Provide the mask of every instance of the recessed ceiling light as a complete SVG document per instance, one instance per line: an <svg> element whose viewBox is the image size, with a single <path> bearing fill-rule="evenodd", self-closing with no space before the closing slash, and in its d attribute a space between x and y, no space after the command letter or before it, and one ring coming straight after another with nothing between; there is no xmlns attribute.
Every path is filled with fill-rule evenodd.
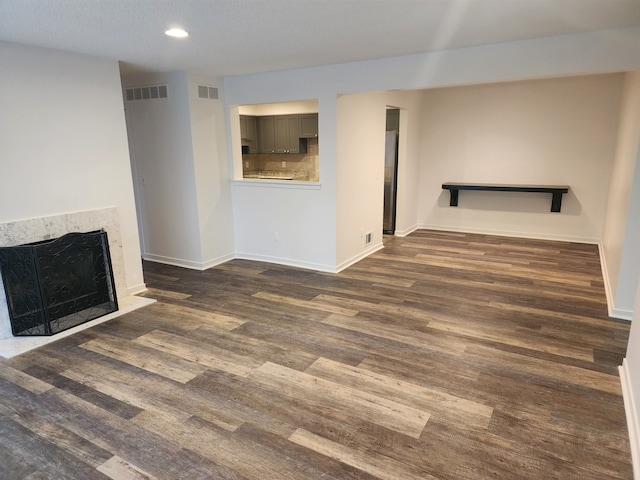
<svg viewBox="0 0 640 480"><path fill-rule="evenodd" d="M190 34L184 30L179 28L173 28L166 31L165 32L166 35L173 37L177 37L181 38L186 37Z"/></svg>

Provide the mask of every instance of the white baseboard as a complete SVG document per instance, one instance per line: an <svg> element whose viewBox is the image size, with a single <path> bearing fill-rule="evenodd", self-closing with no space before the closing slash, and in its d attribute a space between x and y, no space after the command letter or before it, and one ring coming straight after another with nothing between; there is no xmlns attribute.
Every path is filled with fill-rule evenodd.
<svg viewBox="0 0 640 480"><path fill-rule="evenodd" d="M383 248L382 242L371 246L359 254L343 262L336 266L330 265L307 262L303 262L291 259L271 256L242 253L237 253L235 258L258 261L290 266L330 273L337 273L354 264L362 259Z"/></svg>
<svg viewBox="0 0 640 480"><path fill-rule="evenodd" d="M404 237L415 231L419 228L417 224L414 225L406 229L400 230L396 230L393 236Z"/></svg>
<svg viewBox="0 0 640 480"><path fill-rule="evenodd" d="M361 260L366 257L384 248L382 242L369 247L367 250L366 250L346 261L339 264L335 270L335 274L345 269Z"/></svg>
<svg viewBox="0 0 640 480"><path fill-rule="evenodd" d="M216 266L222 264L235 258L236 258L235 254L226 254L207 261L202 264L203 268L201 269L205 270Z"/></svg>
<svg viewBox="0 0 640 480"><path fill-rule="evenodd" d="M633 469L634 475L634 479L640 479L640 453L639 449L640 443L640 426L638 422L638 414L631 384L631 376L628 370L628 364L625 357L622 366L619 367L619 371L622 389L625 410L629 435Z"/></svg>
<svg viewBox="0 0 640 480"><path fill-rule="evenodd" d="M241 259L258 261L296 267L330 273L337 273L342 270L375 252L383 248L383 244L379 243L369 248L363 252L337 266L301 261L287 258L264 255L238 252L234 255L229 255L222 257L203 263L149 254L143 254L144 260L159 263L186 268L198 270L204 270L236 258Z"/></svg>
<svg viewBox="0 0 640 480"><path fill-rule="evenodd" d="M170 257L160 256L162 255L146 254L141 255L143 259L147 261L175 266L192 269L199 270L203 269L201 263L187 260Z"/></svg>
<svg viewBox="0 0 640 480"><path fill-rule="evenodd" d="M631 321L633 316L633 310L627 310L615 308L614 296L612 291L610 278L608 271L606 256L601 241L598 245L600 260L607 304L609 317Z"/></svg>
<svg viewBox="0 0 640 480"><path fill-rule="evenodd" d="M148 261L186 268L202 271L230 260L231 260L237 257L233 254L229 254L213 259L211 259L205 262L199 262L151 254L144 254L143 259Z"/></svg>
<svg viewBox="0 0 640 480"><path fill-rule="evenodd" d="M241 252L237 252L234 258L240 259L251 260L289 266L331 273L336 273L337 271L335 267L331 265L320 264L295 260L286 258L246 253Z"/></svg>
<svg viewBox="0 0 640 480"><path fill-rule="evenodd" d="M463 227L459 226L444 225L419 224L419 228L423 229L454 232L465 233L473 233L500 236L546 240L594 244L598 244L599 239L591 237L578 237L552 234L550 233L528 232L489 229L485 228Z"/></svg>
<svg viewBox="0 0 640 480"><path fill-rule="evenodd" d="M633 311L613 308L610 313L609 315L614 318L624 320L632 321L633 313Z"/></svg>

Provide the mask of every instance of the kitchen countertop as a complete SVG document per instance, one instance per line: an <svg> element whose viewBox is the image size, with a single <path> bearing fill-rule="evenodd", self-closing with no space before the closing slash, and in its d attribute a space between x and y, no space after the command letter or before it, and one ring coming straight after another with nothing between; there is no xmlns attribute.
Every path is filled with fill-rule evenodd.
<svg viewBox="0 0 640 480"><path fill-rule="evenodd" d="M247 172L243 174L243 179L259 179L282 180L291 180L308 181L309 177L307 172L283 171L255 171L253 172Z"/></svg>
<svg viewBox="0 0 640 480"><path fill-rule="evenodd" d="M248 179L268 179L287 180L293 180L293 177L289 176L264 175L258 175L248 174L243 176L243 178Z"/></svg>

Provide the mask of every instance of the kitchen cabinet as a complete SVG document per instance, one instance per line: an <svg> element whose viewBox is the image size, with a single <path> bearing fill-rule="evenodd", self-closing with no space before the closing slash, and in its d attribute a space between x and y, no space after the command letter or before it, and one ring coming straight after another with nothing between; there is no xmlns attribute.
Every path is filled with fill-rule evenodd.
<svg viewBox="0 0 640 480"><path fill-rule="evenodd" d="M300 151L299 128L298 115L280 115L274 117L275 137L275 153L299 153Z"/></svg>
<svg viewBox="0 0 640 480"><path fill-rule="evenodd" d="M262 116L257 119L259 151L261 153L275 153L275 137L274 116Z"/></svg>
<svg viewBox="0 0 640 480"><path fill-rule="evenodd" d="M318 113L313 113L311 114L299 114L299 138L318 138Z"/></svg>
<svg viewBox="0 0 640 480"><path fill-rule="evenodd" d="M259 153L300 153L306 151L301 146L299 134L299 122L298 115L278 115L274 116L263 116L257 117L259 145Z"/></svg>
<svg viewBox="0 0 640 480"><path fill-rule="evenodd" d="M248 116L240 115L241 142L243 146L248 146L250 153L256 153L258 148L257 139L257 118L254 116Z"/></svg>

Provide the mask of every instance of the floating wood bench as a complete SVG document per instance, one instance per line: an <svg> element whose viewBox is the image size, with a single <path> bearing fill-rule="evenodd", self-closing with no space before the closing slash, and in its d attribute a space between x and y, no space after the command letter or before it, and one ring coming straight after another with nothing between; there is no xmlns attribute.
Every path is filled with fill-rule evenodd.
<svg viewBox="0 0 640 480"><path fill-rule="evenodd" d="M459 183L450 182L442 184L442 188L450 191L450 206L458 206L458 191L463 190L490 191L524 192L545 193L552 193L551 212L561 212L562 195L568 192L570 186L534 185L515 185L493 184L481 184Z"/></svg>

